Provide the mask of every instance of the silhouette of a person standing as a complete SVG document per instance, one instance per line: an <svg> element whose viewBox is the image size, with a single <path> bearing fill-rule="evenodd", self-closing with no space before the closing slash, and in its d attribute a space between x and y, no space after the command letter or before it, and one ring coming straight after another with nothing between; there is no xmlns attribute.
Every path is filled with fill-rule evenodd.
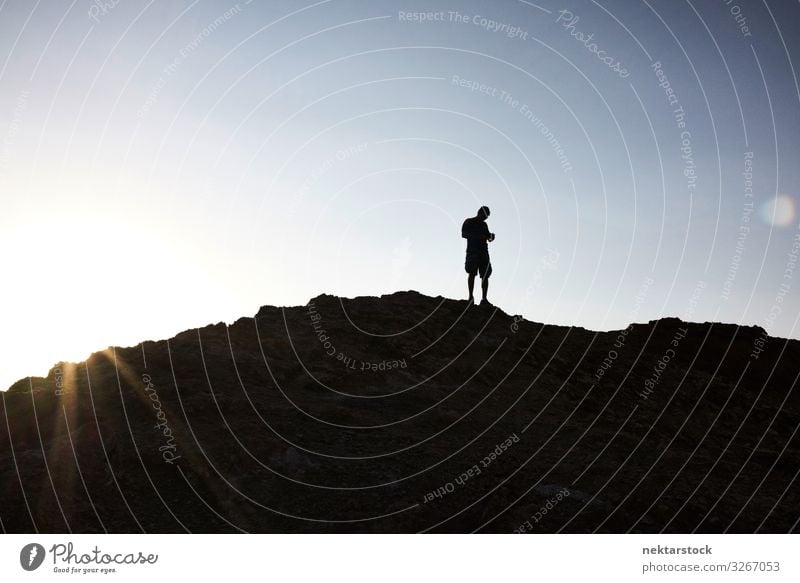
<svg viewBox="0 0 800 583"><path fill-rule="evenodd" d="M488 242L495 240L495 235L489 231L486 221L490 214L490 209L486 206L482 206L475 217L466 218L462 226L462 237L467 239L465 269L468 274L469 303L474 303L474 297L473 293L475 277L479 272L482 282L482 298L481 305L490 305L487 298L489 278L492 272L488 249Z"/></svg>

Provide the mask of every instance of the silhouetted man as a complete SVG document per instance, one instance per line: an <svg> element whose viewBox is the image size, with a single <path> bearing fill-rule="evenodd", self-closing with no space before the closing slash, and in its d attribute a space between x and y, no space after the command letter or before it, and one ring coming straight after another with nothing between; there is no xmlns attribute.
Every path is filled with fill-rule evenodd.
<svg viewBox="0 0 800 583"><path fill-rule="evenodd" d="M481 305L490 305L487 299L488 285L488 279L492 272L488 249L488 242L495 240L495 235L489 231L486 221L490 214L490 209L486 206L482 206L475 217L467 218L462 225L462 237L467 239L465 269L468 274L469 303L474 303L474 297L473 293L475 276L479 273L482 281L482 298Z"/></svg>

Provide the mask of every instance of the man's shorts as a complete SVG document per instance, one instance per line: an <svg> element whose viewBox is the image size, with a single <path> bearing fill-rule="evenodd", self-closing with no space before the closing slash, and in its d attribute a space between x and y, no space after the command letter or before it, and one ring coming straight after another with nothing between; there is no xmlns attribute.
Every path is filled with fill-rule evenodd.
<svg viewBox="0 0 800 583"><path fill-rule="evenodd" d="M473 276L479 273L482 280L491 276L492 270L489 255L480 253L468 253L466 256L465 265L465 269L467 273Z"/></svg>

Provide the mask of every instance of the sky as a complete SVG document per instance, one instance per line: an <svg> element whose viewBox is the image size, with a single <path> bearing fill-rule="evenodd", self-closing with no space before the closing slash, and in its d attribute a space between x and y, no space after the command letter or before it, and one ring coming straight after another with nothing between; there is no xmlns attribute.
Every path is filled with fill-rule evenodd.
<svg viewBox="0 0 800 583"><path fill-rule="evenodd" d="M0 1L0 270L2 274L0 387L104 348L166 338L183 330L255 314L261 305L300 306L321 293L352 297L412 289L434 296L466 298L462 221L485 203L491 210L491 300L506 312L542 322L607 331L666 316L760 326L774 336L798 339L800 220L797 215L800 171L799 4L791 2L691 1L386 1L382 0L242 1Z"/></svg>

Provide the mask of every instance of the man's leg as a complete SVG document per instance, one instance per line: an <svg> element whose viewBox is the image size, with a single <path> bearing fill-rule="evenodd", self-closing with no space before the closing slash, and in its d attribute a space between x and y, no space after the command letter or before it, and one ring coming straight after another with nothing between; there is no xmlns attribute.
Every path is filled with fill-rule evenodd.
<svg viewBox="0 0 800 583"><path fill-rule="evenodd" d="M473 292L474 288L475 274L469 274L468 277L468 281L469 301L470 301L474 303L474 297Z"/></svg>
<svg viewBox="0 0 800 583"><path fill-rule="evenodd" d="M489 303L487 297L488 292L489 278L492 272L491 264L488 256L485 258L486 264L481 266L481 270L480 275L481 275L482 301L481 303L485 305Z"/></svg>

